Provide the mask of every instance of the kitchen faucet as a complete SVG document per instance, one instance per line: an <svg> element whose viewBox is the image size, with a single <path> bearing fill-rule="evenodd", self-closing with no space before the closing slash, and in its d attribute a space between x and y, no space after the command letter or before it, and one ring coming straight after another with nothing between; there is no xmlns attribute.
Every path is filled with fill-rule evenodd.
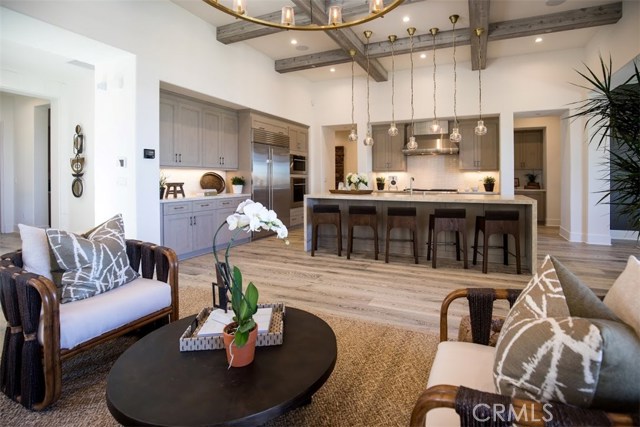
<svg viewBox="0 0 640 427"><path fill-rule="evenodd" d="M412 197L413 193L413 183L415 180L415 178L414 177L410 177L410 194Z"/></svg>

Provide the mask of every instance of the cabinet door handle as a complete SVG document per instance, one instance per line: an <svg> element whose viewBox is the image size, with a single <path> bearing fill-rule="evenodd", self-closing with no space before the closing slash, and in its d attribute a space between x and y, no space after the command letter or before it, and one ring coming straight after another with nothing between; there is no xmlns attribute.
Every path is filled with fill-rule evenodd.
<svg viewBox="0 0 640 427"><path fill-rule="evenodd" d="M174 155L175 157L175 161L177 164L178 160L178 154L176 153Z"/></svg>
<svg viewBox="0 0 640 427"><path fill-rule="evenodd" d="M195 216L193 218L193 225L196 225L197 223L196 219L198 218Z"/></svg>
<svg viewBox="0 0 640 427"><path fill-rule="evenodd" d="M222 161L223 166L225 162L225 160L224 156L221 157Z"/></svg>
<svg viewBox="0 0 640 427"><path fill-rule="evenodd" d="M190 226L193 226L193 218L194 217L190 216Z"/></svg>
<svg viewBox="0 0 640 427"><path fill-rule="evenodd" d="M231 203L229 202L222 202L222 205L228 205Z"/></svg>
<svg viewBox="0 0 640 427"><path fill-rule="evenodd" d="M182 155L180 152L179 157L179 161L181 164L182 160Z"/></svg>

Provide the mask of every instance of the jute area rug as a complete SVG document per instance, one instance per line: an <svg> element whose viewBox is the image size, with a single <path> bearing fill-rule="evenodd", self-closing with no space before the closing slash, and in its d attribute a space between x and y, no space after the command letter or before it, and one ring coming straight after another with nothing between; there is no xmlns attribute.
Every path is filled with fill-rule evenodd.
<svg viewBox="0 0 640 427"><path fill-rule="evenodd" d="M404 330L384 325L337 317L315 312L331 326L337 336L338 348L338 359L331 377L313 397L312 403L284 415L266 424L274 427L287 426L408 426L411 411L418 396L424 388L438 341L436 335ZM107 375L113 363L137 338L127 336L90 350L63 363L62 396L54 405L42 412L29 411L0 393L0 426L118 426L106 407L105 391ZM194 287L181 287L180 292L180 308L182 317L197 313L211 297L211 290Z"/></svg>

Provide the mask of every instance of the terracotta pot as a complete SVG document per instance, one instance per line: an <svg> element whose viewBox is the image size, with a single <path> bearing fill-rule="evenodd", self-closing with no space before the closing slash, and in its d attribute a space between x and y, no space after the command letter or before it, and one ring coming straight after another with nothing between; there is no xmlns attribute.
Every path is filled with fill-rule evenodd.
<svg viewBox="0 0 640 427"><path fill-rule="evenodd" d="M233 343L234 335L227 334L227 329L231 328L231 329L235 328L236 324L235 322L225 326L223 333L223 338L228 362L231 367L241 367L246 366L252 363L254 359L258 328L256 326L250 333L247 343L242 347L238 347Z"/></svg>

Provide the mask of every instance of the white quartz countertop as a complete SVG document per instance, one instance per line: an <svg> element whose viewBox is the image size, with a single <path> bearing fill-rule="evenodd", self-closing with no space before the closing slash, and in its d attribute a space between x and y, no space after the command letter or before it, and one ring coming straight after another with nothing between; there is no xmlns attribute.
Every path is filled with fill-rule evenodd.
<svg viewBox="0 0 640 427"><path fill-rule="evenodd" d="M305 195L305 199L324 199L347 200L361 200L387 202L395 202L399 201L406 202L419 203L423 202L430 203L458 203L481 204L504 204L531 205L537 202L533 199L522 195L506 196L499 194L461 193L436 194L430 193L418 193L416 192L412 195L405 193L388 193L390 192L378 193L369 194L347 194L317 193Z"/></svg>
<svg viewBox="0 0 640 427"><path fill-rule="evenodd" d="M184 202L204 200L216 200L220 199L241 198L251 198L251 194L244 194L222 193L215 196L192 196L173 198L164 199L160 200L160 203L165 203Z"/></svg>

